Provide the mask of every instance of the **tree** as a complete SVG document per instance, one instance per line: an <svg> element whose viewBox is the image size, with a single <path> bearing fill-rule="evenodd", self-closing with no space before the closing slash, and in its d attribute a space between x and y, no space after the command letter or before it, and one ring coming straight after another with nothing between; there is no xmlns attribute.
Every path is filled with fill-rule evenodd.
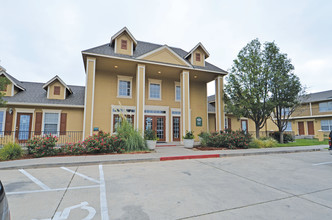
<svg viewBox="0 0 332 220"><path fill-rule="evenodd" d="M289 121L290 116L296 109L299 105L301 101L300 97L303 97L305 90L300 81L298 77L293 73L294 67L291 63L291 60L287 58L287 54L281 53L279 49L274 42L265 42L265 48L264 55L265 59L266 67L271 74L271 77L269 81L269 90L271 93L271 100L275 107L271 116L271 120L275 123L278 128L280 134L280 138L279 142L282 143L284 142L283 135Z"/></svg>
<svg viewBox="0 0 332 220"><path fill-rule="evenodd" d="M270 72L265 63L264 53L261 49L261 44L258 39L254 39L243 48L239 53L237 57L233 62L234 62L227 80L228 82L225 88L225 99L228 110L238 117L247 117L255 122L256 138L259 138L259 131L265 124L266 119L268 118L273 110L274 106L269 93L269 84Z"/></svg>
<svg viewBox="0 0 332 220"><path fill-rule="evenodd" d="M0 107L4 107L7 102L4 100L3 99L4 93L2 92L1 91L5 91L6 89L6 87L10 82L7 78L2 75L1 74L0 76ZM5 71L5 69L4 69L0 66L0 74L2 73L1 72Z"/></svg>

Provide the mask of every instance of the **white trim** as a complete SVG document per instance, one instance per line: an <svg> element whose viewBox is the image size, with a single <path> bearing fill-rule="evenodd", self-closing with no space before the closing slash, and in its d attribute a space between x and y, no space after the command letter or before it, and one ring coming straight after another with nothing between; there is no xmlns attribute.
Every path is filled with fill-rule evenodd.
<svg viewBox="0 0 332 220"><path fill-rule="evenodd" d="M114 48L114 52L117 53L118 53L117 50L117 38L115 39Z"/></svg>
<svg viewBox="0 0 332 220"><path fill-rule="evenodd" d="M6 119L6 113L7 109L5 108L0 108L0 112L3 112L3 116L2 127L2 132L0 132L0 136L1 138L4 134L5 125Z"/></svg>
<svg viewBox="0 0 332 220"><path fill-rule="evenodd" d="M148 99L150 100L161 101L162 99L162 80L154 79L149 78L148 81L148 86L149 94ZM160 86L160 98L154 98L150 97L151 93L150 92L150 86L151 82L153 84L159 84Z"/></svg>
<svg viewBox="0 0 332 220"><path fill-rule="evenodd" d="M68 88L68 91L72 94L73 92L72 91L61 78L57 75L50 80L44 84L42 88L44 89L49 86L49 83L50 85L53 81L58 80L67 90Z"/></svg>
<svg viewBox="0 0 332 220"><path fill-rule="evenodd" d="M132 89L133 85L132 81L133 77L129 76L119 75L117 75L117 98L127 98L131 99L132 97ZM130 83L130 95L128 96L121 96L119 93L120 86L119 83L121 81L129 81Z"/></svg>
<svg viewBox="0 0 332 220"><path fill-rule="evenodd" d="M180 82L175 81L174 83L175 85L175 102L180 102L181 101L181 87ZM176 87L180 87L180 98L178 101L177 99L177 95L176 91L177 93Z"/></svg>
<svg viewBox="0 0 332 220"><path fill-rule="evenodd" d="M125 30L127 33L130 37L131 39L132 37L132 41L137 45L137 41L136 40L129 30L128 31L127 27L125 27L123 28L114 35L111 37L111 42L112 44L113 40L116 40L119 35L121 35Z"/></svg>
<svg viewBox="0 0 332 220"><path fill-rule="evenodd" d="M144 72L143 77L143 82L144 80L143 84L143 88L144 86L143 90L142 101L143 107L143 111L142 126L143 130L141 131L144 133L145 120L144 120L145 104L145 65L143 69Z"/></svg>
<svg viewBox="0 0 332 220"><path fill-rule="evenodd" d="M309 119L314 118L312 119L317 118L319 118L332 117L332 115L314 115L312 116L304 116L294 117L290 117L289 120L302 119Z"/></svg>
<svg viewBox="0 0 332 220"><path fill-rule="evenodd" d="M45 106L58 107L62 107L79 108L84 108L84 105L72 105L56 104L50 104L34 103L28 103L12 102L7 102L7 105L15 105L32 106L30 105L37 106Z"/></svg>
<svg viewBox="0 0 332 220"><path fill-rule="evenodd" d="M12 83L12 95L10 96L14 96L14 85Z"/></svg>
<svg viewBox="0 0 332 220"><path fill-rule="evenodd" d="M206 57L205 59L205 54L203 54L203 58L204 66L205 68L205 61Z"/></svg>
<svg viewBox="0 0 332 220"><path fill-rule="evenodd" d="M58 114L58 120L57 129L57 133L61 132L60 131L60 122L61 114L62 110L54 110L46 109L42 109L43 116L42 119L42 133L44 136L45 126L44 122L45 117L45 113L54 113Z"/></svg>
<svg viewBox="0 0 332 220"><path fill-rule="evenodd" d="M34 113L35 111L35 109L31 109L19 108L15 108L16 112L23 113Z"/></svg>
<svg viewBox="0 0 332 220"><path fill-rule="evenodd" d="M206 57L207 59L210 55L201 42L199 42L185 57L183 58L187 58L190 54L191 56L193 52L200 46L206 54L208 56Z"/></svg>
<svg viewBox="0 0 332 220"><path fill-rule="evenodd" d="M191 64L194 65L193 62L193 55L191 53Z"/></svg>
<svg viewBox="0 0 332 220"><path fill-rule="evenodd" d="M131 41L131 56L133 56L133 47L134 49L133 41Z"/></svg>
<svg viewBox="0 0 332 220"><path fill-rule="evenodd" d="M94 67L93 65L93 80L92 84L93 82L92 87L92 100L91 115L91 119L90 132L90 136L92 135L93 131L93 120L94 116L93 118L94 114L94 100L95 84L95 74L96 64L96 60L94 60L93 63Z"/></svg>
<svg viewBox="0 0 332 220"><path fill-rule="evenodd" d="M97 54L95 53L86 52L82 52L83 55L89 55L101 57L116 59L123 60L131 61L136 62L152 64L157 64L163 66L176 67L188 70L193 70L205 72L216 73L222 75L226 75L229 73L225 72L221 72L209 70L199 69L201 68L196 68L192 66L190 67L189 65L188 67L174 64L170 64L153 61L142 60L138 60L133 58L127 58L114 56Z"/></svg>
<svg viewBox="0 0 332 220"><path fill-rule="evenodd" d="M47 89L47 99L49 99L49 93L50 89Z"/></svg>
<svg viewBox="0 0 332 220"><path fill-rule="evenodd" d="M181 113L180 114L180 115L176 114L173 114L173 111L177 111L181 112L181 111L181 109L179 108L171 108L170 115L171 113L171 120L170 118L171 122L171 126L170 128L171 132L171 136L170 134L171 138L171 142L173 142L173 117L180 117L179 127L180 126L181 126ZM181 129L179 129L179 132L181 132ZM181 138L180 139L181 141Z"/></svg>
<svg viewBox="0 0 332 220"><path fill-rule="evenodd" d="M6 72L2 71L1 73L0 71L0 77L2 74L5 75L6 78L10 81L11 81L12 84L20 89L24 91L25 89L22 87L18 85L10 78Z"/></svg>
<svg viewBox="0 0 332 220"><path fill-rule="evenodd" d="M136 124L136 128L138 131L139 123L139 112L140 114L139 107L139 102L140 104L139 100L140 96L139 97L140 89L140 67L138 64L137 68L136 83L136 91L137 95L136 93L137 97L136 102L137 110L135 111L137 111Z"/></svg>
<svg viewBox="0 0 332 220"><path fill-rule="evenodd" d="M220 88L221 90L220 81L221 77L217 77L217 87L218 97L217 95L218 99L218 108L217 115L218 113L218 118L219 122L218 120L219 127L218 127L220 131L222 129L221 122L221 103Z"/></svg>
<svg viewBox="0 0 332 220"><path fill-rule="evenodd" d="M156 49L142 55L136 58L137 59L143 59L148 56L160 51L164 49L167 49L169 51L179 59L185 63L185 66L190 66L186 61L186 60L181 57L170 48L166 45L165 45L163 46L162 46Z"/></svg>
<svg viewBox="0 0 332 220"><path fill-rule="evenodd" d="M182 122L182 136L185 136L186 132L185 131L185 120L186 122L185 115L185 95L184 93L180 95L182 95L182 104L183 112L181 112L181 116L183 113ZM181 91L184 90L185 86L184 77L185 79L184 74L184 72L182 72L182 87Z"/></svg>

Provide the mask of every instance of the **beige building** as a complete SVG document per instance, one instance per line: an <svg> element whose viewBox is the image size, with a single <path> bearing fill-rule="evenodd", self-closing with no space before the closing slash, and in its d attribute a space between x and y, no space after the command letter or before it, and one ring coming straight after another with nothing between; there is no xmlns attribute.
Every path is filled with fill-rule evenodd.
<svg viewBox="0 0 332 220"><path fill-rule="evenodd" d="M110 39L106 44L82 51L85 70L86 87L66 85L57 75L46 83L23 82L16 79L1 67L0 75L9 79L10 83L4 92L7 106L0 110L0 140L24 142L33 136L49 133L55 134L64 142L81 140L99 131L114 133L121 120L120 114L123 113L136 129L142 132L147 129L155 130L160 141L180 141L187 131L193 131L196 135L202 131L208 131L210 121L208 116L207 101L207 83L215 80L216 88L215 115L214 122L216 129L224 128L223 93L223 77L228 73L206 61L210 54L200 42L189 53L183 49L141 41L137 41L127 28L123 28Z"/></svg>

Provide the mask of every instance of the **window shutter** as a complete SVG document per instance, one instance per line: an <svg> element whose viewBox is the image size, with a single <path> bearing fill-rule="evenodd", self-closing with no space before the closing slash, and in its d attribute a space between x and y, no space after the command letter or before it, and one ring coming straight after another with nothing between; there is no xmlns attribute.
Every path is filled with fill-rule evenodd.
<svg viewBox="0 0 332 220"><path fill-rule="evenodd" d="M61 113L60 124L60 135L66 135L66 125L67 117L67 113Z"/></svg>
<svg viewBox="0 0 332 220"><path fill-rule="evenodd" d="M60 86L54 86L54 95L60 95Z"/></svg>
<svg viewBox="0 0 332 220"><path fill-rule="evenodd" d="M12 124L13 114L9 114L9 111L6 112L5 128L5 135L11 135L12 129Z"/></svg>
<svg viewBox="0 0 332 220"><path fill-rule="evenodd" d="M35 128L35 135L41 135L42 125L42 112L36 112Z"/></svg>

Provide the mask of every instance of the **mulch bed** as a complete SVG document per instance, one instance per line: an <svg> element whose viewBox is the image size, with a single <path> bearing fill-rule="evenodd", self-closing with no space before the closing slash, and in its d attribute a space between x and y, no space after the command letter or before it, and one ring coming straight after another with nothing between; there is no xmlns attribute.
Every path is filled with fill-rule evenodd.
<svg viewBox="0 0 332 220"><path fill-rule="evenodd" d="M221 150L239 150L244 148L239 148L231 149L225 148L209 147L196 146L195 148L194 146L194 150L206 151Z"/></svg>

